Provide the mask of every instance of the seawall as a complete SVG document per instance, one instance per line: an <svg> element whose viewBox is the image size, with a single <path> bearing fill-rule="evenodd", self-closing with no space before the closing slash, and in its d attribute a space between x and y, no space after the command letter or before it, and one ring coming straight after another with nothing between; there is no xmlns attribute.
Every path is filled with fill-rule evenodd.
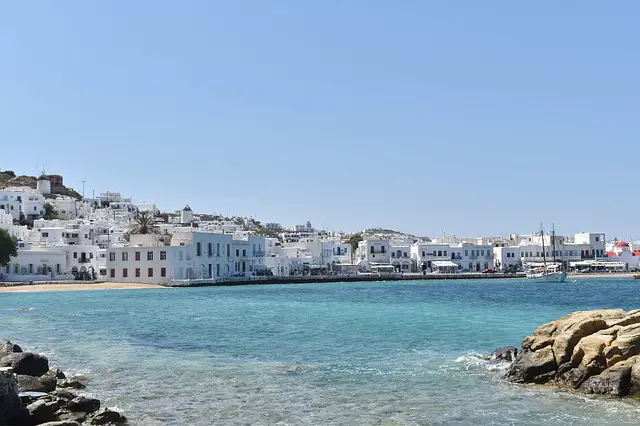
<svg viewBox="0 0 640 426"><path fill-rule="evenodd" d="M418 274L361 274L318 276L309 275L305 276L271 277L237 277L214 280L200 279L173 281L165 285L168 287L194 287L217 286L263 285L276 284L307 284L347 282L401 281L453 280L502 279L520 279L525 278L525 273L515 274L484 274L464 273L462 274L430 274L426 275Z"/></svg>

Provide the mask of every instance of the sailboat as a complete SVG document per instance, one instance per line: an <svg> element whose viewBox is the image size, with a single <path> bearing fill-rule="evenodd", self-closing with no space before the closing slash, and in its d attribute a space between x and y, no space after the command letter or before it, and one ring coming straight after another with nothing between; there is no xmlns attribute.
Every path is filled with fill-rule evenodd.
<svg viewBox="0 0 640 426"><path fill-rule="evenodd" d="M567 273L561 269L561 265L556 264L555 229L552 230L552 244L553 264L549 265L547 264L546 257L544 237L544 231L541 226L540 234L542 242L542 247L543 265L534 267L528 270L525 277L541 282L564 282L567 277Z"/></svg>

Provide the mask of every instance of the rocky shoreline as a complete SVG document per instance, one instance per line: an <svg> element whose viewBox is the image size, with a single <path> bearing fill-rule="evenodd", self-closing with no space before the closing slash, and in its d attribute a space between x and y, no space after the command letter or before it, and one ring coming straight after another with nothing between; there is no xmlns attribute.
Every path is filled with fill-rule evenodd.
<svg viewBox="0 0 640 426"><path fill-rule="evenodd" d="M605 309L607 310L578 311L541 326L523 340L521 352L511 346L494 352L494 357L511 362L505 376L510 382L549 385L590 394L606 395L614 397L640 397L640 310L624 311L620 309Z"/></svg>
<svg viewBox="0 0 640 426"><path fill-rule="evenodd" d="M60 369L50 369L48 360L45 356L23 351L19 346L7 340L0 340L0 425L19 426L45 425L50 426L106 425L124 425L127 421L123 415L107 408L101 409L100 400L77 394L77 391L85 388L89 379L81 376L67 378Z"/></svg>

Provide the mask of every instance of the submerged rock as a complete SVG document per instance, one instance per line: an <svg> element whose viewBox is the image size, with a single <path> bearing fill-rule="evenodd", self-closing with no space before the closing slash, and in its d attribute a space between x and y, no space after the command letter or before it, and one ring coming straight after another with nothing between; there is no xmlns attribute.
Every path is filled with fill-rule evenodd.
<svg viewBox="0 0 640 426"><path fill-rule="evenodd" d="M506 374L507 379L515 383L548 383L580 390L585 393L609 395L619 397L630 395L640 395L640 309L628 312L616 309L579 311L538 327L531 336L527 336L522 343L522 351L518 353Z"/></svg>
<svg viewBox="0 0 640 426"><path fill-rule="evenodd" d="M89 424L94 425L118 425L125 424L127 421L126 417L119 413L105 408L104 410L96 414L89 420Z"/></svg>
<svg viewBox="0 0 640 426"><path fill-rule="evenodd" d="M60 388L83 389L87 387L82 383L80 381L74 380L66 379L64 380L58 380L57 385Z"/></svg>
<svg viewBox="0 0 640 426"><path fill-rule="evenodd" d="M509 362L514 361L518 353L518 349L512 346L507 346L502 348L496 349L490 356L489 360L500 361L505 361Z"/></svg>
<svg viewBox="0 0 640 426"><path fill-rule="evenodd" d="M98 399L79 396L65 404L65 409L71 412L92 413L99 410L100 406L100 402Z"/></svg>

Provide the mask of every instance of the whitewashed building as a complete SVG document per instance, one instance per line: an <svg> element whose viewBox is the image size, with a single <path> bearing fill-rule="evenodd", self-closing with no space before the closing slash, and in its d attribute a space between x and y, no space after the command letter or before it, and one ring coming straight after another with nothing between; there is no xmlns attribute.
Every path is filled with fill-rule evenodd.
<svg viewBox="0 0 640 426"><path fill-rule="evenodd" d="M33 246L35 247L21 248L17 250L17 256L12 258L7 266L0 269L0 281L28 282L34 281L71 280L75 279L70 270L67 254L64 250L59 247L41 246Z"/></svg>

